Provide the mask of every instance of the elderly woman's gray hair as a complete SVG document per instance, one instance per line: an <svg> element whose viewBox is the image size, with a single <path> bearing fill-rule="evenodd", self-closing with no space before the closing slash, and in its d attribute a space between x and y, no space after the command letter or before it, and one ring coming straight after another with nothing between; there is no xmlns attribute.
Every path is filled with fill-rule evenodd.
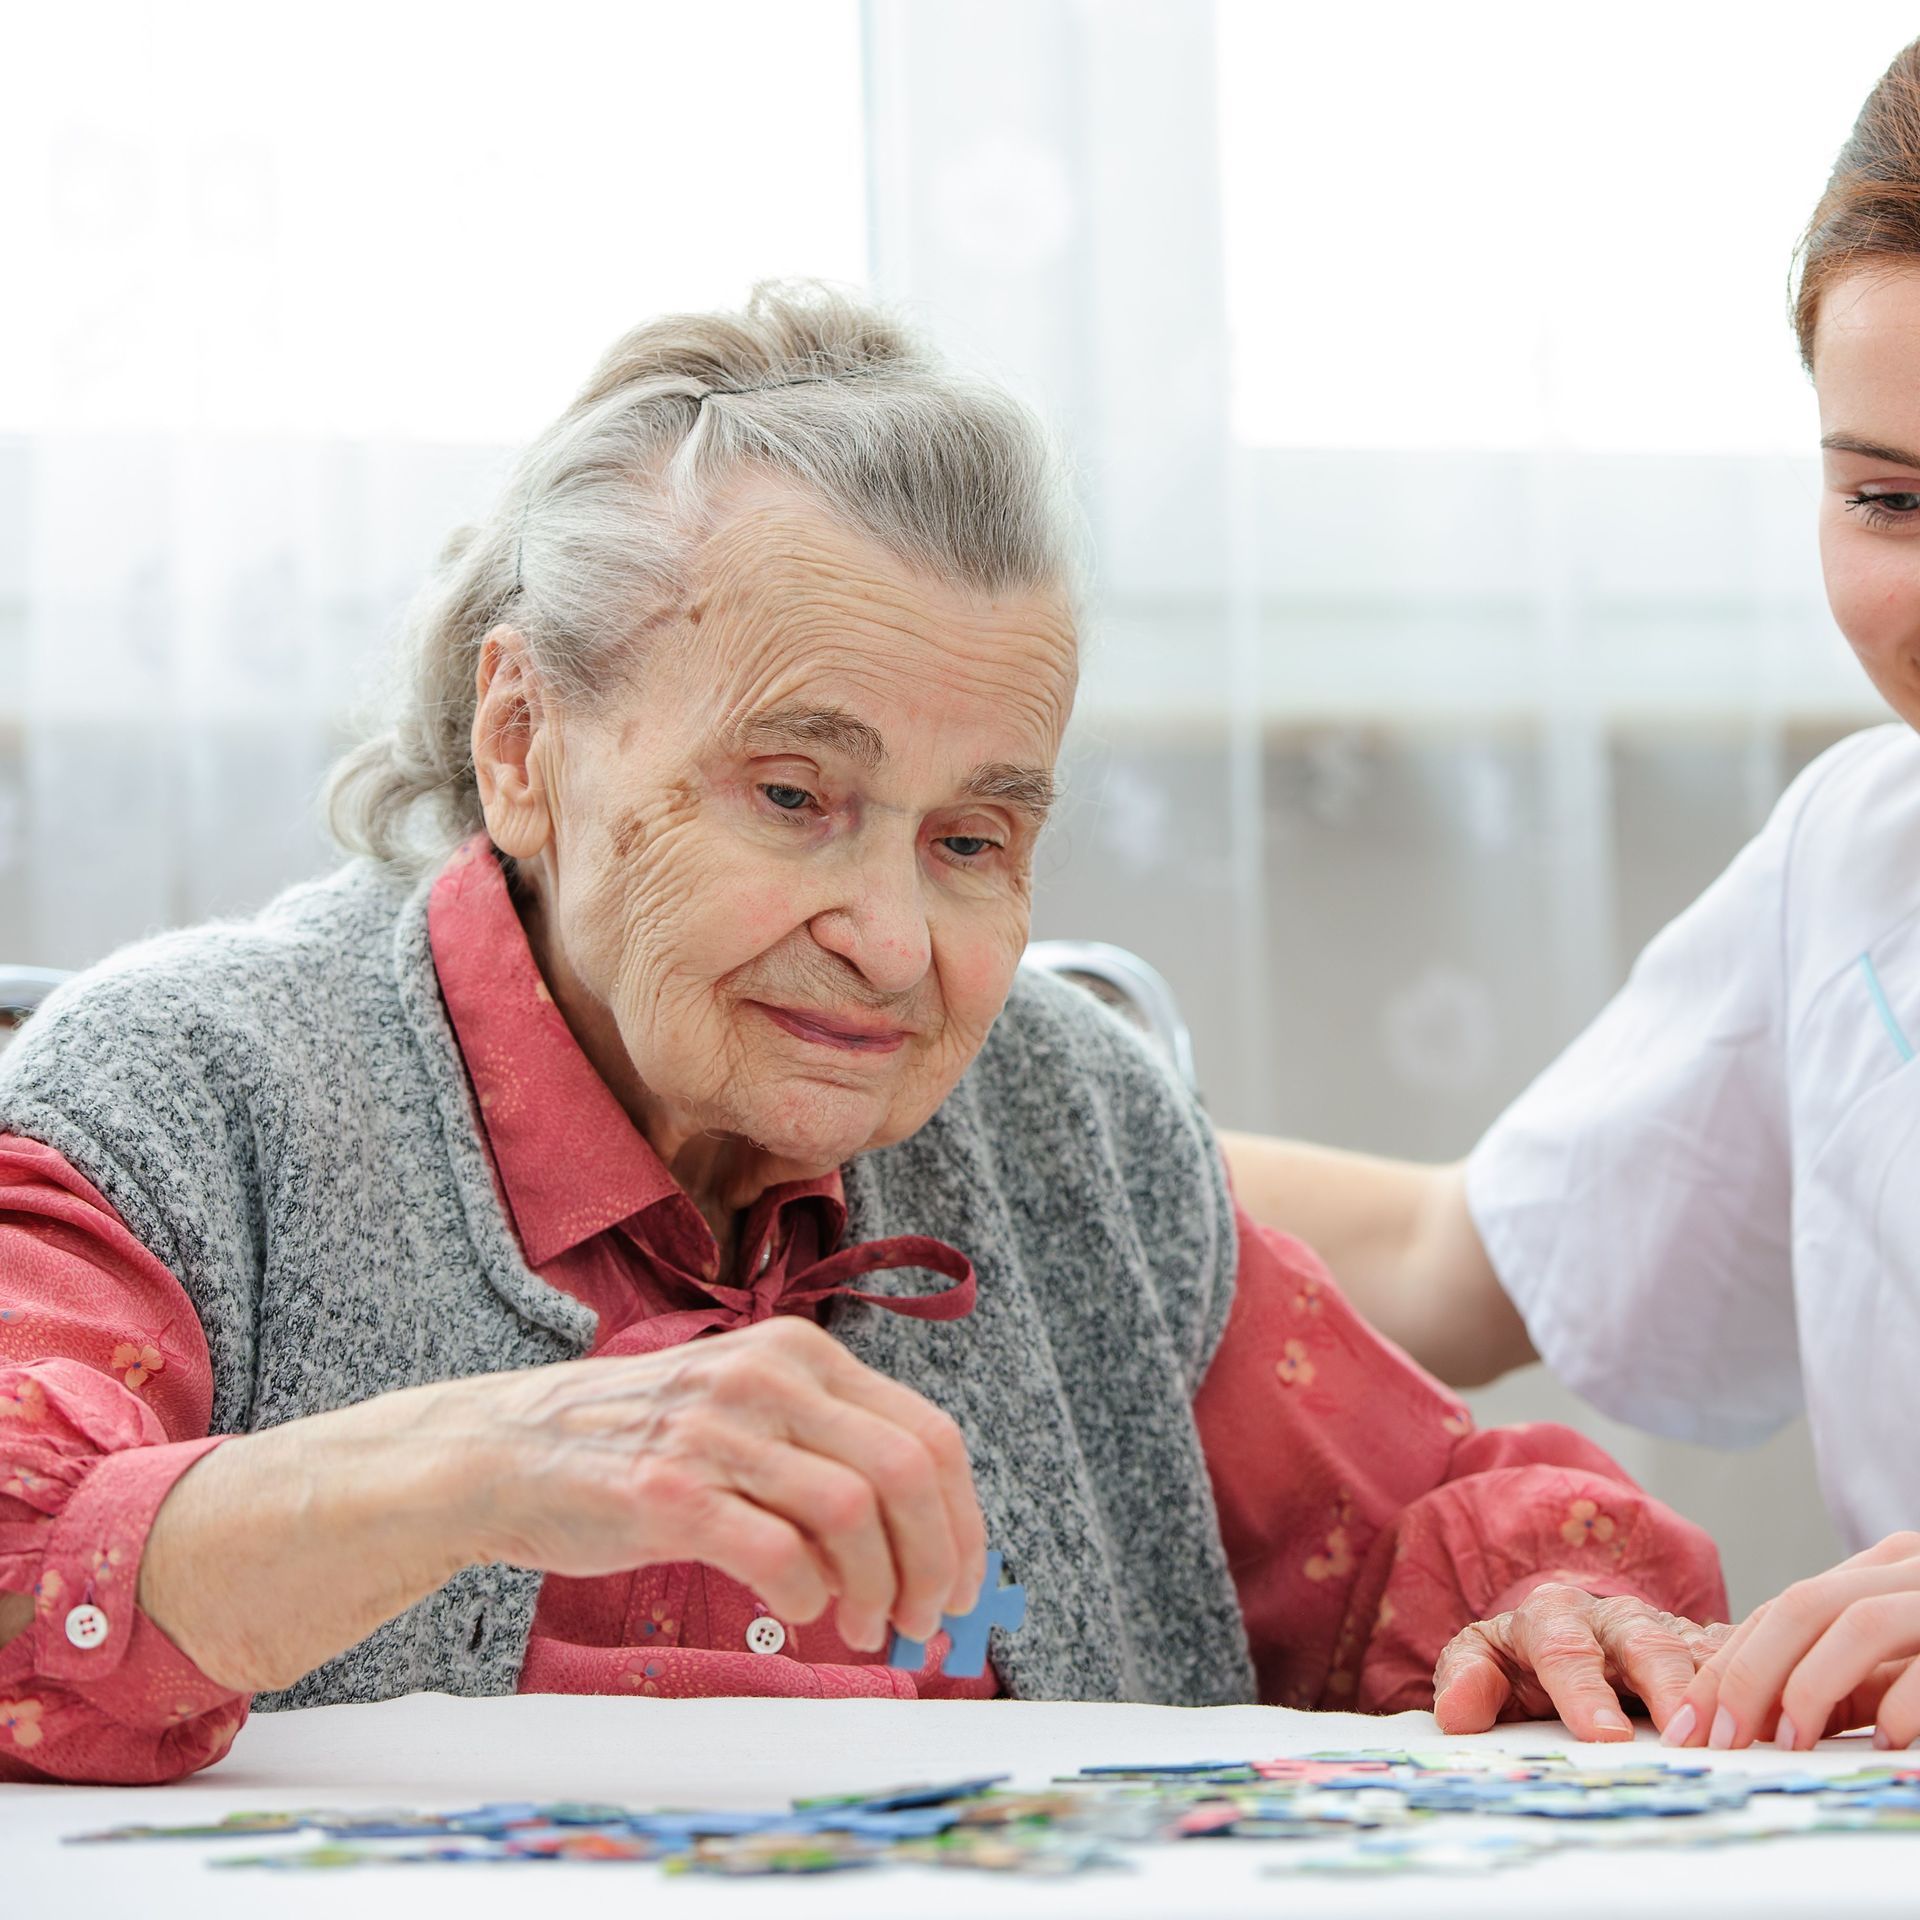
<svg viewBox="0 0 1920 1920"><path fill-rule="evenodd" d="M1077 589L1080 542L1077 518L1055 445L1035 415L1003 390L954 369L911 329L883 311L814 284L761 286L742 312L670 316L638 327L613 345L573 404L527 451L491 518L456 536L411 612L389 704L376 734L341 760L329 780L327 816L342 846L400 864L434 857L482 824L470 755L477 660L487 632L505 622L522 632L545 686L561 701L591 699L612 661L685 598L688 565L725 482L754 471L797 483L847 527L944 581L990 593Z"/></svg>

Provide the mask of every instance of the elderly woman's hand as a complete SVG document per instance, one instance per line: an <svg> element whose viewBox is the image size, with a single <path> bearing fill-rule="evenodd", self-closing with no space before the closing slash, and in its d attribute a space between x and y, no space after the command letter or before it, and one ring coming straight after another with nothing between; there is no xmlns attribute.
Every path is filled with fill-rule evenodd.
<svg viewBox="0 0 1920 1920"><path fill-rule="evenodd" d="M1665 1731L1669 1745L1739 1747L1770 1737L1783 1749L1808 1748L1826 1734L1873 1722L1876 1747L1905 1749L1920 1740L1920 1554L1920 1533L1902 1531L1818 1576L1797 1583L1747 1617L1698 1674Z"/></svg>
<svg viewBox="0 0 1920 1920"><path fill-rule="evenodd" d="M1661 1728L1675 1714L1699 1670L1733 1630L1726 1625L1702 1626L1626 1596L1598 1597L1569 1585L1545 1584L1527 1596L1516 1609L1465 1628L1443 1651L1435 1671L1435 1716L1443 1733L1458 1734L1486 1731L1499 1719L1560 1717L1578 1740L1603 1741L1632 1738L1620 1693L1636 1696Z"/></svg>
<svg viewBox="0 0 1920 1920"><path fill-rule="evenodd" d="M911 1638L930 1639L945 1612L970 1608L985 1574L985 1534L963 1438L953 1421L921 1396L868 1368L814 1324L788 1316L653 1355L583 1361L469 1383L476 1444L490 1462L484 1523L487 1557L584 1577L660 1562L704 1562L752 1587L779 1614L810 1621L837 1598L839 1631L851 1647L878 1648L890 1621Z"/></svg>
<svg viewBox="0 0 1920 1920"><path fill-rule="evenodd" d="M583 1577L665 1562L704 1562L752 1587L776 1612L807 1621L837 1598L839 1632L852 1647L878 1648L890 1621L912 1639L930 1638L943 1611L970 1607L985 1573L985 1535L964 1442L954 1422L922 1397L866 1367L818 1327L789 1316L647 1356L589 1359L408 1389L227 1441L183 1473L158 1510L137 1580L142 1609L211 1679L240 1691L288 1685L475 1562L495 1560Z"/></svg>

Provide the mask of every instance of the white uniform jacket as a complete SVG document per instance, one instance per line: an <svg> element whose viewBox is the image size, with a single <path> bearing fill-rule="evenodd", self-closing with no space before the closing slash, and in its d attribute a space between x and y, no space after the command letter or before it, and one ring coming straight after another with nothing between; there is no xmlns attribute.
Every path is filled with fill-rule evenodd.
<svg viewBox="0 0 1920 1920"><path fill-rule="evenodd" d="M1890 725L1846 739L1807 769L1731 867L1644 951L1620 995L1494 1126L1469 1162L1468 1202L1495 1266L1547 1364L1598 1407L1621 1420L1682 1440L1752 1444L1807 1409L1825 1498L1850 1550L1920 1521L1920 842L1920 737Z"/></svg>

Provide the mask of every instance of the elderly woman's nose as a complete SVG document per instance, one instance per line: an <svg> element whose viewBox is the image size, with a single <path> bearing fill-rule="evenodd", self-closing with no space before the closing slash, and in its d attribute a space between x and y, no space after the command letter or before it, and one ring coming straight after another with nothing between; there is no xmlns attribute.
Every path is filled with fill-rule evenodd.
<svg viewBox="0 0 1920 1920"><path fill-rule="evenodd" d="M870 886L861 897L816 916L811 927L817 944L852 964L871 987L882 993L905 993L920 983L931 965L931 939L925 902L917 880L910 884L895 883Z"/></svg>

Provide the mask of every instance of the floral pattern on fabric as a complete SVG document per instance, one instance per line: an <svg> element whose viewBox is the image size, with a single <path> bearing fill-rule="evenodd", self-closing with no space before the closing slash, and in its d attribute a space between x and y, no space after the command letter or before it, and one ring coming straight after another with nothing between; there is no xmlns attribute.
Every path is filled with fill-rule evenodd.
<svg viewBox="0 0 1920 1920"><path fill-rule="evenodd" d="M1310 1386L1316 1377L1316 1370L1304 1343L1296 1339L1288 1339L1283 1342L1282 1356L1275 1364L1275 1371L1282 1385L1287 1387Z"/></svg>
<svg viewBox="0 0 1920 1920"><path fill-rule="evenodd" d="M43 1703L37 1698L23 1697L12 1699L0 1699L0 1737L9 1739L16 1748L23 1751L38 1745L43 1737L42 1725Z"/></svg>
<svg viewBox="0 0 1920 1920"><path fill-rule="evenodd" d="M129 1340L115 1346L110 1359L112 1369L121 1374L124 1384L131 1390L138 1391L148 1380L163 1371L165 1359L156 1345Z"/></svg>
<svg viewBox="0 0 1920 1920"><path fill-rule="evenodd" d="M44 1419L46 1408L44 1389L36 1379L24 1374L16 1374L10 1377L0 1378L0 1420L13 1420L23 1424L36 1423Z"/></svg>
<svg viewBox="0 0 1920 1920"><path fill-rule="evenodd" d="M1303 1567L1306 1578L1317 1583L1332 1580L1342 1580L1353 1571L1354 1563L1350 1532L1353 1510L1351 1501L1343 1493L1336 1503L1334 1521L1326 1534L1322 1550L1309 1555Z"/></svg>
<svg viewBox="0 0 1920 1920"><path fill-rule="evenodd" d="M1573 1547L1603 1546L1613 1541L1617 1526L1612 1516L1601 1511L1592 1499L1581 1499L1570 1503L1566 1517L1559 1530L1561 1538Z"/></svg>
<svg viewBox="0 0 1920 1920"><path fill-rule="evenodd" d="M28 1505L41 1505L54 1483L23 1463L13 1462L4 1469L5 1477L0 1480L0 1494Z"/></svg>

